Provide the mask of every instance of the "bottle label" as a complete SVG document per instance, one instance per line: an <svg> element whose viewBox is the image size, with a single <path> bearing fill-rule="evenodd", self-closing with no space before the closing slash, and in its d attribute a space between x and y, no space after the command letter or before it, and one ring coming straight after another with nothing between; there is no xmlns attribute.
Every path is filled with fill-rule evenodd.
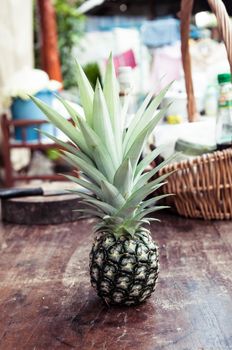
<svg viewBox="0 0 232 350"><path fill-rule="evenodd" d="M220 94L219 103L219 108L228 108L232 107L232 91L224 91L224 92Z"/></svg>
<svg viewBox="0 0 232 350"><path fill-rule="evenodd" d="M230 145L232 142L232 88L231 84L225 84L221 86L218 106L219 107L218 114L216 133L216 138L217 144L224 145Z"/></svg>

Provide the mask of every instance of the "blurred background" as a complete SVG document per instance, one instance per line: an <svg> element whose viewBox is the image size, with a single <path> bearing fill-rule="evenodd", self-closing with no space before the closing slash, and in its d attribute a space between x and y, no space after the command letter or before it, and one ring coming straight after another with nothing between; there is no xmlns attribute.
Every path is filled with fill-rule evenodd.
<svg viewBox="0 0 232 350"><path fill-rule="evenodd" d="M45 116L29 101L28 94L35 95L56 108L64 117L69 118L53 93L59 93L73 104L74 108L81 109L75 77L75 59L79 60L93 87L97 79L102 80L108 55L112 52L121 89L128 82L133 96L130 109L130 114L134 113L140 103L149 92L155 94L171 80L176 80L162 104L167 105L172 102L167 111L165 118L157 129L150 143L156 146L162 144L166 145L163 155L164 158L174 151L177 142L180 150L186 149L186 143L191 144L194 152L188 151L186 157L195 156L196 146L208 151L215 148L215 128L217 115L218 87L217 75L230 72L226 51L219 32L216 18L210 11L206 0L195 0L189 35L190 52L192 67L193 82L199 117L199 121L195 123L188 123L187 118L185 82L182 68L179 13L180 9L180 1L172 0L123 0L36 0L1 0L0 17L0 111L1 125L0 180L2 186L14 186L18 181L59 179L57 173L71 171L60 158L54 143L45 136L41 136L34 128L40 129L62 139L62 135L50 125L44 122ZM232 7L231 0L224 1L228 14L232 16Z"/></svg>

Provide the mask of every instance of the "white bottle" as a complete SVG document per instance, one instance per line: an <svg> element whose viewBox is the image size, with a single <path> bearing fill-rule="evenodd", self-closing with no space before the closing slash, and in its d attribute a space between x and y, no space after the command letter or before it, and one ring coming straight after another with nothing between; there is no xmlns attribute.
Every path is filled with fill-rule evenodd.
<svg viewBox="0 0 232 350"><path fill-rule="evenodd" d="M133 101L132 90L133 86L132 81L132 68L128 66L121 66L123 67L119 67L118 79L119 85L119 90L120 88L119 94L122 107L127 109L125 124L125 127L127 127L129 123L129 122L133 116L133 104L132 106Z"/></svg>
<svg viewBox="0 0 232 350"><path fill-rule="evenodd" d="M232 147L232 91L231 74L227 73L218 75L218 80L220 87L220 91L218 105L218 112L216 128L216 141L218 150L222 150L229 147Z"/></svg>
<svg viewBox="0 0 232 350"><path fill-rule="evenodd" d="M217 86L212 84L213 85L208 85L205 96L205 104L204 102L205 115L208 116L216 117L217 116L218 106L218 90Z"/></svg>

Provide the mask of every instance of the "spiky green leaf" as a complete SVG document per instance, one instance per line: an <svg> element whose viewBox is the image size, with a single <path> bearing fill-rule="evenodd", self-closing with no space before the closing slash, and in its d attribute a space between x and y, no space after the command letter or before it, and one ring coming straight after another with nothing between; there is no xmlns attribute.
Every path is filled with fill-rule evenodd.
<svg viewBox="0 0 232 350"><path fill-rule="evenodd" d="M148 137L151 133L158 122L163 116L165 112L164 110L161 110L157 115L153 117L153 118L141 131L135 138L133 142L130 142L130 147L128 150L124 150L126 151L125 158L129 158L131 160L131 164L133 172L134 172L138 162L139 158L140 157L146 141Z"/></svg>
<svg viewBox="0 0 232 350"><path fill-rule="evenodd" d="M108 151L105 147L100 138L90 126L84 121L79 119L79 124L89 150L90 150L99 170L101 170L109 181L112 182L113 180L116 168L110 155Z"/></svg>
<svg viewBox="0 0 232 350"><path fill-rule="evenodd" d="M100 209L106 213L106 214L113 215L116 211L116 210L113 206L109 204L96 199L85 199L84 202L92 204L98 209Z"/></svg>
<svg viewBox="0 0 232 350"><path fill-rule="evenodd" d="M81 102L84 110L87 123L91 126L92 126L92 119L93 99L94 93L92 87L81 66L78 62L76 62L77 76L77 80L80 93Z"/></svg>
<svg viewBox="0 0 232 350"><path fill-rule="evenodd" d="M61 102L69 114L75 124L78 125L78 117L80 118L84 118L84 114L81 114L76 111L68 101L67 101L59 95L55 94L56 98Z"/></svg>
<svg viewBox="0 0 232 350"><path fill-rule="evenodd" d="M101 183L101 188L106 202L110 204L114 207L119 209L125 204L125 200L117 188L108 182L103 180Z"/></svg>
<svg viewBox="0 0 232 350"><path fill-rule="evenodd" d="M103 194L101 190L98 186L93 183L91 183L80 178L79 178L69 175L64 174L65 177L71 181L94 193L96 196L103 200L104 200L104 198Z"/></svg>
<svg viewBox="0 0 232 350"><path fill-rule="evenodd" d="M67 142L64 142L56 137L47 132L43 130L38 129L34 129L40 133L53 141L54 141L54 143L60 146L64 149L65 149L70 152L74 154L78 151L78 148Z"/></svg>
<svg viewBox="0 0 232 350"><path fill-rule="evenodd" d="M77 153L77 155L74 155L66 151L63 151L63 155L62 155L68 162L77 167L85 173L93 182L98 184L100 187L102 179L103 180L107 180L105 176L93 166L89 164L84 160L79 157Z"/></svg>
<svg viewBox="0 0 232 350"><path fill-rule="evenodd" d="M132 186L133 184L133 173L130 159L126 158L117 170L114 177L114 184L117 189L118 187L118 189L123 196L124 198L128 198L129 194L130 196Z"/></svg>
<svg viewBox="0 0 232 350"><path fill-rule="evenodd" d="M115 136L112 130L112 126L110 120L109 114L104 96L102 90L100 83L97 81L94 97L93 108L93 129L97 135L98 135L105 147L109 152L111 156L113 162L116 168L119 166L120 159L115 142Z"/></svg>
<svg viewBox="0 0 232 350"><path fill-rule="evenodd" d="M139 210L146 208L150 206L153 206L160 200L173 195L174 194L162 194L164 195L155 196L149 199L142 202L139 207Z"/></svg>
<svg viewBox="0 0 232 350"><path fill-rule="evenodd" d="M156 206L146 209L139 213L135 215L135 218L138 220L140 220L148 215L148 214L153 213L157 211L165 209L170 208L169 206Z"/></svg>
<svg viewBox="0 0 232 350"><path fill-rule="evenodd" d="M143 171L149 166L151 162L155 160L160 154L165 147L164 145L158 147L146 155L138 164L135 171L135 177L140 176Z"/></svg>
<svg viewBox="0 0 232 350"><path fill-rule="evenodd" d="M156 111L166 93L170 87L172 83L170 83L157 95L146 110L141 114L144 108L141 108L141 111L139 110L135 117L131 122L128 128L128 129L123 145L124 152L128 150L138 134L139 134L146 124L147 125L157 112ZM159 120L158 118L157 123Z"/></svg>
<svg viewBox="0 0 232 350"><path fill-rule="evenodd" d="M88 149L85 142L84 138L81 132L76 128L68 121L52 108L39 99L33 96L29 96L33 101L42 111L47 117L52 124L53 124L59 129L76 145L83 151L87 154L88 154Z"/></svg>
<svg viewBox="0 0 232 350"><path fill-rule="evenodd" d="M179 154L175 153L162 162L150 171L146 173L145 173L141 176L137 176L135 180L135 187L134 185L135 190L143 186L153 177L165 166L178 157L178 155ZM159 177L160 181L162 181L168 177L173 173L176 171L174 169L174 171L167 173Z"/></svg>
<svg viewBox="0 0 232 350"><path fill-rule="evenodd" d="M123 138L124 140L124 145L126 145L131 136L132 133L135 126L141 118L145 111L148 105L152 98L153 94L154 93L149 93L144 100L142 104L138 110L134 118L132 119L127 131L127 133L125 133Z"/></svg>
<svg viewBox="0 0 232 350"><path fill-rule="evenodd" d="M52 140L58 145L62 147L62 149L66 150L71 153L75 155L77 155L82 159L84 160L89 164L93 166L94 166L94 164L90 157L89 157L84 153L75 147L70 144L71 143L61 141L61 140L50 134L42 130L37 130L40 132L44 135L51 139Z"/></svg>
<svg viewBox="0 0 232 350"><path fill-rule="evenodd" d="M123 126L121 122L120 112L121 106L120 108L119 89L118 84L115 72L112 55L111 53L107 64L103 91L108 109L115 140L116 149L119 155L122 155L122 140Z"/></svg>
<svg viewBox="0 0 232 350"><path fill-rule="evenodd" d="M135 184L134 187L134 191L138 190L138 189L143 187L154 175L152 175L157 173L157 171L155 167L154 169L148 172L143 174L138 180ZM156 178L157 183L164 181L165 179L171 175L174 171L162 175Z"/></svg>
<svg viewBox="0 0 232 350"><path fill-rule="evenodd" d="M165 184L163 183L161 183L157 184L152 181L144 186L144 187L139 189L130 196L124 206L120 209L119 214L124 216L125 217L133 212L138 205L151 193L159 188Z"/></svg>

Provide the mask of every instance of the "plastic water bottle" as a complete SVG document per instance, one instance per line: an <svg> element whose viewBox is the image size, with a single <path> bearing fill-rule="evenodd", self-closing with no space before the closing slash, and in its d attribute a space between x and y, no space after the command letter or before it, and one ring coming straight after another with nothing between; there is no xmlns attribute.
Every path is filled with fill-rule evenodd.
<svg viewBox="0 0 232 350"><path fill-rule="evenodd" d="M218 108L218 89L217 85L211 84L209 85L208 85L205 96L204 106L205 110L205 114L206 116L215 117L217 116Z"/></svg>
<svg viewBox="0 0 232 350"><path fill-rule="evenodd" d="M218 75L218 80L220 87L219 99L218 104L218 112L216 128L216 137L217 149L220 150L230 147L232 147L232 93L231 74L227 73Z"/></svg>
<svg viewBox="0 0 232 350"><path fill-rule="evenodd" d="M118 75L119 89L120 89L119 94L122 107L123 108L125 108L125 106L128 102L128 108L126 116L125 125L127 127L130 121L133 116L133 112L132 107L133 107L132 102L132 97L133 99L132 92L133 87L132 80L132 68L128 66L121 66L123 67L119 67Z"/></svg>

